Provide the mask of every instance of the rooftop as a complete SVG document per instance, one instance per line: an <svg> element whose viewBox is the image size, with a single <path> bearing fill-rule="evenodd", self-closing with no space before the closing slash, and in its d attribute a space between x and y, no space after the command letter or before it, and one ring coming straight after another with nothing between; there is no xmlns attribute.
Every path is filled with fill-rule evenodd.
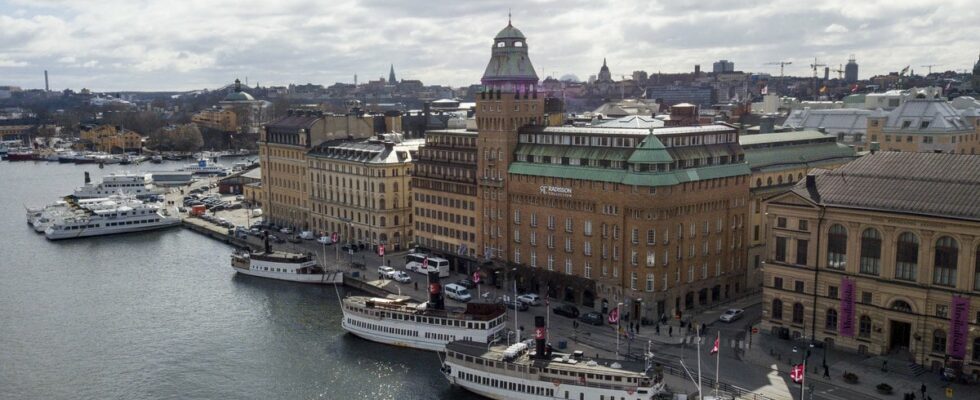
<svg viewBox="0 0 980 400"><path fill-rule="evenodd" d="M914 98L907 101L887 114L887 119L884 125L884 130L895 130L919 132L973 131L973 127L964 120L956 109L948 102L942 99Z"/></svg>
<svg viewBox="0 0 980 400"><path fill-rule="evenodd" d="M791 190L796 194L819 204L827 206L924 215L976 221L980 221L980 202L976 199L980 190L980 157L970 155L906 152L881 152L864 156L833 171L820 171L815 177L815 190L808 190L804 179Z"/></svg>

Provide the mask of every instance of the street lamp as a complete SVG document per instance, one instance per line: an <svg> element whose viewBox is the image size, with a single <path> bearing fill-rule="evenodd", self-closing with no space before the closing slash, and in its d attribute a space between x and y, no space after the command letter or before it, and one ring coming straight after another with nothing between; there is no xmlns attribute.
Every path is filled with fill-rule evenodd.
<svg viewBox="0 0 980 400"><path fill-rule="evenodd" d="M618 359L620 352L619 354L619 349L620 333L621 325L620 321L622 320L621 308L624 304L621 302L617 304L616 309L617 318L616 319L616 333L615 331L616 339L616 356Z"/></svg>

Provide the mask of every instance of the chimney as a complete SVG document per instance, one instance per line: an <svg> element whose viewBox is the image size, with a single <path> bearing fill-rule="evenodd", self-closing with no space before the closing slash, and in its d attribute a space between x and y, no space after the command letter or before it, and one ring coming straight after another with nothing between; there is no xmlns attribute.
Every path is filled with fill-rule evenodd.
<svg viewBox="0 0 980 400"><path fill-rule="evenodd" d="M265 254L271 254L272 251L270 242L268 232L267 232L264 238L264 248Z"/></svg>
<svg viewBox="0 0 980 400"><path fill-rule="evenodd" d="M50 91L49 86L48 70L44 70L45 86L45 92L46 92Z"/></svg>
<svg viewBox="0 0 980 400"><path fill-rule="evenodd" d="M442 287L440 283L440 279L438 270L428 272L429 286L429 306L437 310L445 310L444 299L442 293Z"/></svg>
<svg viewBox="0 0 980 400"><path fill-rule="evenodd" d="M826 134L827 132L826 128L822 126L819 126L817 129L817 131L821 133Z"/></svg>
<svg viewBox="0 0 980 400"><path fill-rule="evenodd" d="M547 329L544 316L535 316L534 320L535 330L536 358L541 359L545 359L550 358L546 350L546 345Z"/></svg>
<svg viewBox="0 0 980 400"><path fill-rule="evenodd" d="M816 188L815 177L817 176L812 172L807 174L806 179L806 188L811 190L815 190Z"/></svg>
<svg viewBox="0 0 980 400"><path fill-rule="evenodd" d="M760 130L759 133L774 133L774 119L769 116L765 116L761 118L759 126Z"/></svg>
<svg viewBox="0 0 980 400"><path fill-rule="evenodd" d="M696 78L700 78L701 68L699 64L695 64L694 69L694 77Z"/></svg>
<svg viewBox="0 0 980 400"><path fill-rule="evenodd" d="M876 141L870 143L870 147L869 149L871 154L875 154L876 152L880 150L880 143Z"/></svg>

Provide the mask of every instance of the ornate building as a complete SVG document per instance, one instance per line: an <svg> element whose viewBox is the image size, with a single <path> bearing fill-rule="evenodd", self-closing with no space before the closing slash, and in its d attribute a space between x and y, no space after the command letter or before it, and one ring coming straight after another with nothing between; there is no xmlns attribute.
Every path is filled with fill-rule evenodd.
<svg viewBox="0 0 980 400"><path fill-rule="evenodd" d="M980 375L980 269L980 203L976 202L980 187L980 158L969 155L904 152L881 152L860 158L833 171L815 171L785 193L766 200L768 249L766 257L762 326L776 335L802 337L865 354L894 354L934 369L949 367Z"/></svg>

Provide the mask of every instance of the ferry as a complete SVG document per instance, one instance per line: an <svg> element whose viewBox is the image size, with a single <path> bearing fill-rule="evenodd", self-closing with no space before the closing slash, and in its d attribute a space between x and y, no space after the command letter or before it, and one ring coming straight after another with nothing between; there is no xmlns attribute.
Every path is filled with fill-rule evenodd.
<svg viewBox="0 0 980 400"><path fill-rule="evenodd" d="M452 342L446 345L445 356L441 370L444 376L451 384L488 398L505 400L586 399L652 400L669 393L662 375L653 367L649 350L645 361L634 361L588 358L580 350L569 354L555 352L545 343L546 333L544 318L538 315L535 319L535 339L522 342L509 346L488 346L484 343L464 340Z"/></svg>
<svg viewBox="0 0 980 400"><path fill-rule="evenodd" d="M220 164L215 164L209 163L207 159L200 159L197 164L190 164L177 170L183 172L190 172L196 175L209 175L226 176L228 173L228 169Z"/></svg>
<svg viewBox="0 0 980 400"><path fill-rule="evenodd" d="M430 301L423 303L417 303L404 296L391 296L384 298L361 296L348 296L342 300L342 327L350 333L367 340L403 347L434 351L444 351L446 344L456 340L467 340L484 346L499 339L505 326L505 309L502 305L472 303L466 304L466 309L445 309L438 279L434 278L429 286L430 290Z"/></svg>
<svg viewBox="0 0 980 400"><path fill-rule="evenodd" d="M154 230L179 225L180 221L177 211L164 208L157 204L144 203L130 196L118 196L104 201L91 204L78 203L68 199L68 211L63 215L55 216L49 227L45 230L45 236L50 240L55 240L86 237Z"/></svg>
<svg viewBox="0 0 980 400"><path fill-rule="evenodd" d="M318 266L317 262L306 255L276 251L272 251L266 242L266 251L253 253L246 251L239 251L232 254L231 259L231 266L236 272L241 274L266 278L297 282L321 284L341 284L343 277L342 272L329 272Z"/></svg>
<svg viewBox="0 0 980 400"><path fill-rule="evenodd" d="M98 184L92 184L88 172L85 172L85 185L74 190L73 197L81 199L106 197L117 193L130 194L139 197L144 197L161 194L163 192L151 184L151 178L146 174L120 173L122 174L112 173L104 176L102 182Z"/></svg>
<svg viewBox="0 0 980 400"><path fill-rule="evenodd" d="M191 172L151 172L151 180L158 186L179 186L189 184L194 180L194 174Z"/></svg>

